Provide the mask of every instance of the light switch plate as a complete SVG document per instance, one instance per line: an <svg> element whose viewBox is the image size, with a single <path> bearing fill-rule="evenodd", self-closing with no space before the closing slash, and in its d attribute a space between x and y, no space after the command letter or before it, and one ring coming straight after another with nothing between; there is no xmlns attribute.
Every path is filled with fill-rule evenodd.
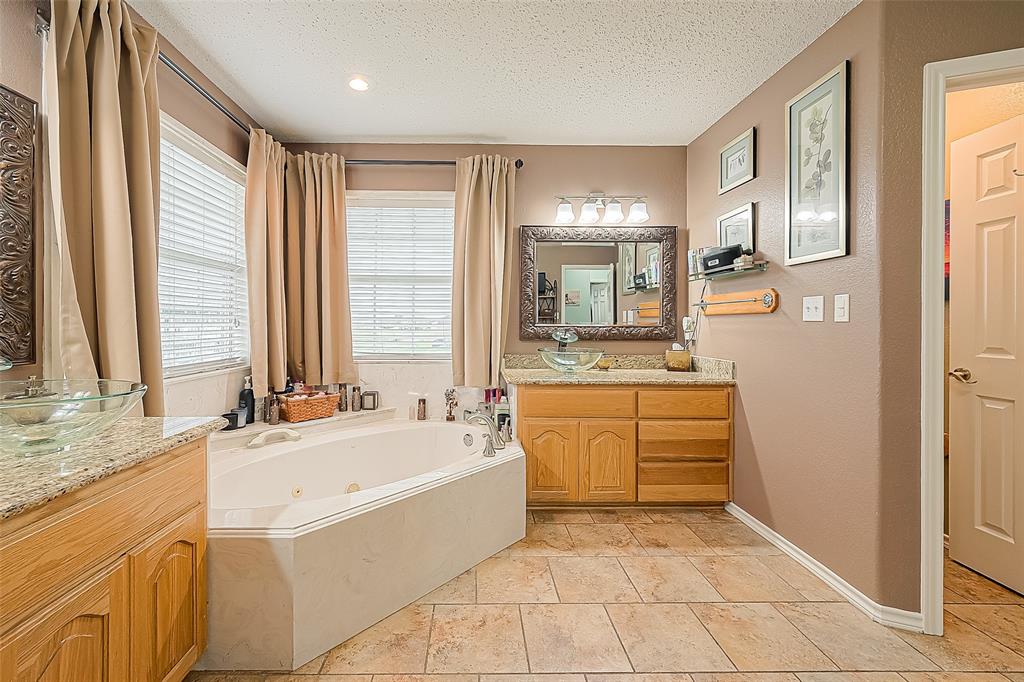
<svg viewBox="0 0 1024 682"><path fill-rule="evenodd" d="M824 322L824 296L805 296L803 299L803 321Z"/></svg>
<svg viewBox="0 0 1024 682"><path fill-rule="evenodd" d="M845 323L850 321L850 298L849 294L836 294L834 298L834 322L841 322Z"/></svg>

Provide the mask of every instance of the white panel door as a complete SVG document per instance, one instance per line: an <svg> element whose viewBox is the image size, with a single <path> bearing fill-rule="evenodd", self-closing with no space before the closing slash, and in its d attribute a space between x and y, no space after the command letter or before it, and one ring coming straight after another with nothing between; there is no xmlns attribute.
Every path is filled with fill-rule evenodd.
<svg viewBox="0 0 1024 682"><path fill-rule="evenodd" d="M1024 116L1020 116L954 142L951 149L950 244L950 405L949 522L951 558L1019 592L1024 592L1024 362L1021 357L1024 349L1024 176L1024 138Z"/></svg>

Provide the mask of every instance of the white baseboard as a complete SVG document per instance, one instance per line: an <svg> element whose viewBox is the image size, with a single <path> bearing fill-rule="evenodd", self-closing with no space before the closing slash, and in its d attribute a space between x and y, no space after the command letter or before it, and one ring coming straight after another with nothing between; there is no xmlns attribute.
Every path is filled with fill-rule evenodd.
<svg viewBox="0 0 1024 682"><path fill-rule="evenodd" d="M727 511L796 561L835 590L852 604L877 622L884 625L919 632L923 632L924 624L922 614L880 605L852 586L826 566L779 534L733 503L729 503L724 507Z"/></svg>

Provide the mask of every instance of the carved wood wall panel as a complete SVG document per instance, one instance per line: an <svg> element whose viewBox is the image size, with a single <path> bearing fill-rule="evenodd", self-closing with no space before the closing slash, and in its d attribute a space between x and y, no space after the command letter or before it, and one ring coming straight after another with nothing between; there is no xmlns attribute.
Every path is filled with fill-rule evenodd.
<svg viewBox="0 0 1024 682"><path fill-rule="evenodd" d="M676 336L677 302L676 267L677 262L676 227L668 226L634 227L617 227L589 226L583 227L522 225L520 231L521 286L520 291L520 339L550 339L553 331L560 329L570 329L576 332L580 340L674 340ZM641 326L586 326L537 324L536 271L537 245L539 241L569 242L573 241L642 242L660 242L662 246L661 320L659 325Z"/></svg>
<svg viewBox="0 0 1024 682"><path fill-rule="evenodd" d="M35 358L34 197L34 160L37 113L36 102L0 85L0 354L15 364L34 364Z"/></svg>

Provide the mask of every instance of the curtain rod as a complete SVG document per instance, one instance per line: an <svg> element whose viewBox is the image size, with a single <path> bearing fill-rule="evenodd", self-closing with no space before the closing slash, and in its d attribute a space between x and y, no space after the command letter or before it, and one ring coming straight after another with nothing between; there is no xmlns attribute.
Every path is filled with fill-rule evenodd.
<svg viewBox="0 0 1024 682"><path fill-rule="evenodd" d="M356 166L455 166L457 161L451 160L407 160L385 159L346 159L344 164ZM523 159L515 159L515 167L520 170L524 165Z"/></svg>
<svg viewBox="0 0 1024 682"><path fill-rule="evenodd" d="M228 118L248 136L250 132L250 126L237 116L161 50L158 55L159 61L165 64L170 70L198 93L220 112ZM346 159L346 165L361 166L455 166L456 162L452 160L403 160L381 159ZM48 32L50 27L50 21L42 11L37 11L36 18L36 33ZM516 159L515 167L520 170L524 164L523 159Z"/></svg>

